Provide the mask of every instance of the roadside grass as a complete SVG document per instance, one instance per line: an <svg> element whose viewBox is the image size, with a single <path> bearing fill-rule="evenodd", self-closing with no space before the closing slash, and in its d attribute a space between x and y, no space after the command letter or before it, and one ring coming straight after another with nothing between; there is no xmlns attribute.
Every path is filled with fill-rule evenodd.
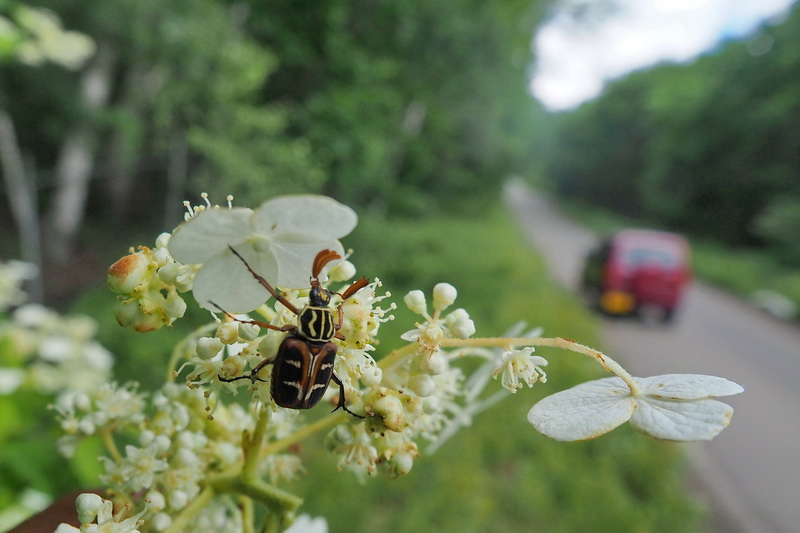
<svg viewBox="0 0 800 533"><path fill-rule="evenodd" d="M548 381L517 393L479 416L431 457L425 451L425 442L419 442L422 454L409 475L393 481L378 475L362 484L350 473L337 471L336 460L325 450L323 435L307 440L300 449L308 473L301 479L281 486L306 498L301 512L327 518L330 532L414 531L471 532L529 531L574 533L587 531L644 532L701 531L706 510L701 497L687 489L688 463L679 446L642 437L626 426L594 441L560 444L537 433L526 421L526 412L540 398L586 380L606 375L596 363L576 354L544 349L537 352L549 360ZM380 277L399 307L395 320L382 325L381 339L391 339L414 327L414 316L406 310L401 298L409 289L422 289L429 298L433 285L446 280L460 291L455 306L466 308L476 323L478 336L497 336L521 319L531 326L543 326L547 336L566 336L599 348L596 322L577 300L550 280L540 257L526 246L512 220L498 205L470 219L440 218L417 221L385 221L363 216L357 229L344 243L355 250L351 259L363 275ZM131 334L113 323L114 295L101 286L77 302L73 311L92 315L100 321L99 340L117 354L116 380L139 379L145 389L153 389L164 379L163 372L170 350L180 337L208 317L202 311L176 323L176 327L148 334ZM394 348L391 340L383 340L376 352L376 358ZM308 414L323 417L326 408L320 405ZM489 390L495 391L500 384L490 383Z"/></svg>
<svg viewBox="0 0 800 533"><path fill-rule="evenodd" d="M744 299L751 300L758 291L768 291L779 294L793 302L797 309L800 309L800 269L790 267L781 262L767 251L751 247L732 247L686 235L690 241L692 249L692 266L697 277L711 284L734 293ZM559 198L558 202L561 209L570 217L601 235L609 235L620 230L633 227L657 227L647 223L618 215L597 207Z"/></svg>

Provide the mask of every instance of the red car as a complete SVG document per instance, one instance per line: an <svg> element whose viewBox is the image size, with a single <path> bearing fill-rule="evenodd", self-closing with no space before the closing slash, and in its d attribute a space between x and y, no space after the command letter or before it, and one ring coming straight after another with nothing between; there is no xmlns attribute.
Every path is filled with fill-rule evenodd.
<svg viewBox="0 0 800 533"><path fill-rule="evenodd" d="M584 293L593 305L606 313L616 315L627 315L638 314L651 317L655 311L659 319L666 322L672 319L692 276L690 264L690 247L685 238L675 233L649 230L625 230L604 241L588 255L581 285Z"/></svg>

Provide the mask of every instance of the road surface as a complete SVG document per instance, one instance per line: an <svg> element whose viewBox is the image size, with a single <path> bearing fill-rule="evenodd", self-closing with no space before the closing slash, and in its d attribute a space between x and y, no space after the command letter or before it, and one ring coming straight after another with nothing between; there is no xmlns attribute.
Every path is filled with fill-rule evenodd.
<svg viewBox="0 0 800 533"><path fill-rule="evenodd" d="M647 326L632 320L603 319L603 337L607 351L635 375L642 376L672 373L690 373L720 375L745 386L745 393L723 399L736 409L730 426L713 441L687 444L687 450L693 460L699 481L713 501L716 529L729 533L800 533L800 348L800 328L776 320L721 291L695 281L672 327ZM572 289L576 288L584 255L597 239L592 233L562 217L552 203L520 182L511 182L506 187L506 201L532 245L540 250L556 280Z"/></svg>

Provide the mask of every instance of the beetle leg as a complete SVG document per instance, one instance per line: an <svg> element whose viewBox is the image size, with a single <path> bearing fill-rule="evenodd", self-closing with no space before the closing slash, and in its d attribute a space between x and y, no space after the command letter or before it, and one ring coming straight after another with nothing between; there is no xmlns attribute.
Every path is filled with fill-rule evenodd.
<svg viewBox="0 0 800 533"><path fill-rule="evenodd" d="M348 409L346 405L345 392L344 388L343 383L334 371L332 374L332 380L337 383L340 389L340 393L338 403L336 408L331 412L334 412L341 408L346 412L358 418L365 418L362 416L354 413Z"/></svg>
<svg viewBox="0 0 800 533"><path fill-rule="evenodd" d="M261 361L249 374L245 374L234 378L225 378L219 375L218 374L218 379L223 382L231 382L243 379L250 379L253 384L257 381L267 382L258 376L259 372L266 366L274 362L274 358L269 358Z"/></svg>
<svg viewBox="0 0 800 533"><path fill-rule="evenodd" d="M339 332L339 330L343 323L343 311L341 303L337 308L338 318L338 322L334 326L334 330L335 332L334 337L340 340L345 340L345 336Z"/></svg>
<svg viewBox="0 0 800 533"><path fill-rule="evenodd" d="M229 318L234 321L247 324L254 324L264 328L270 329L278 331L288 331L296 329L296 325L290 324L279 327L262 321L254 320L244 320L237 318L228 312L223 309L218 305L212 301L208 302L215 307Z"/></svg>

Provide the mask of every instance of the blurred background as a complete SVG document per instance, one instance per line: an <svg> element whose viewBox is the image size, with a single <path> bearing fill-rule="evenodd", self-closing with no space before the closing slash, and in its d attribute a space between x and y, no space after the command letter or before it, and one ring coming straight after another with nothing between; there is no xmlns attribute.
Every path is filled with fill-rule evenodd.
<svg viewBox="0 0 800 533"><path fill-rule="evenodd" d="M104 287L105 269L132 246L152 246L158 233L172 230L182 219L184 199L197 205L201 191L220 204L232 193L235 205L252 207L276 194L318 192L356 208L362 222L346 242L361 273L380 277L399 302L405 291L448 281L459 289L459 303L475 318L479 335L496 336L519 320L546 328L544 333L615 346L607 325L579 303L570 284L556 284L561 264L527 245L532 226L547 235L546 222L525 223L524 213L548 207L522 202L533 186L579 224L606 235L626 227L652 227L681 233L691 241L695 275L792 321L800 298L800 65L800 12L790 1L528 0L481 1L296 0L67 0L32 2L0 0L0 260L20 259L39 266L41 275L27 284L28 298L64 313L88 315L97 323L96 339L115 355L114 378L136 379L145 390L158 387L172 346L208 316L192 309L172 328L136 336L113 321L114 295ZM305 512L327 517L332 531L531 531L734 531L709 488L689 467L685 448L646 439L625 428L591 443L557 444L536 434L525 422L525 413L539 397L602 374L576 357L544 352L551 381L501 404L430 457L422 456L409 476L399 480L375 479L364 485L338 471L319 441L304 446L307 477L286 487L306 497ZM57 455L52 414L45 409L52 396L33 390L0 395L0 516L34 493L45 498L97 484L99 443L86 443L69 464ZM387 327L406 332L413 318L401 311ZM590 241L577 239L576 257L589 252Z"/></svg>

